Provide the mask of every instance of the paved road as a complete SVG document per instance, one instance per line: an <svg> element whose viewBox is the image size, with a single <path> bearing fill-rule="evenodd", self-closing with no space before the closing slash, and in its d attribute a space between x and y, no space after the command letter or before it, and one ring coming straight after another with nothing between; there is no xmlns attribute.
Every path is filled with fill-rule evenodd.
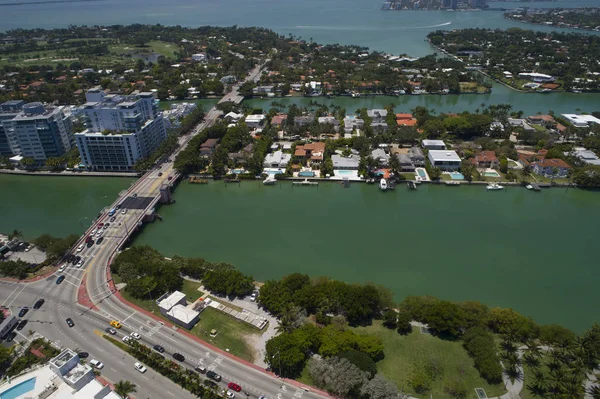
<svg viewBox="0 0 600 399"><path fill-rule="evenodd" d="M141 334L143 343L150 345L159 344L166 349L166 354L181 353L187 358L184 363L189 369L201 364L223 376L222 386L233 380L253 397L264 395L269 398L286 399L319 398L323 395L293 386L282 380L260 371L238 359L226 356L208 346L190 338L144 314L129 307L119 300L107 278L106 268L112 257L129 235L138 225L148 209L137 209L132 203L145 197L155 198L161 185L172 183L170 177L176 175L172 162L168 162L145 174L118 198L110 208L122 203L123 207L116 215L116 219L103 234L104 239L102 244L83 249L79 254L86 260L82 269L71 267L61 273L67 276L61 285L56 285L55 280L59 273L38 282L27 284L0 282L0 303L11 308L15 315L21 306L31 306L41 296L47 300L41 310L31 311L24 317L30 321L18 339L28 339L26 331L31 329L62 345L86 351L107 365L102 373L112 381L127 379L138 384L138 398L163 399L173 395L182 398L191 397L172 382L150 371L145 376L138 373L132 368L133 360L99 335L113 318L124 324L118 335L120 339L122 335L135 331ZM171 159L186 146L190 139L201 130L215 123L221 112L213 108L207 114L204 120L190 135L180 138L180 147ZM77 304L78 288L83 281L87 284L88 299L94 304L87 308ZM236 87L220 101L242 101ZM246 79L256 81L260 76L261 70L258 66ZM68 316L75 321L75 327L71 329L64 322ZM109 218L105 214L94 223L107 222ZM89 234L89 230L82 238Z"/></svg>

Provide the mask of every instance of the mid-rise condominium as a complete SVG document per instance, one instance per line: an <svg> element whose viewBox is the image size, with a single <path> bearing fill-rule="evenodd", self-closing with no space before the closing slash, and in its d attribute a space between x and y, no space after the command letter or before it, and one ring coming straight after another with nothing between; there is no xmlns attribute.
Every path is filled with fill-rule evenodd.
<svg viewBox="0 0 600 399"><path fill-rule="evenodd" d="M149 156L167 137L164 121L152 93L140 93L133 96L107 95L99 89L92 89L86 93L86 102L83 106L83 113L87 129L74 135L81 155L82 162L88 169L102 171L122 171L129 170L139 159Z"/></svg>
<svg viewBox="0 0 600 399"><path fill-rule="evenodd" d="M60 157L72 148L73 125L70 118L64 115L61 107L55 107L45 106L39 102L27 103L21 100L7 101L0 105L0 154L6 156L19 155L23 157L33 158L36 162L42 162L51 157Z"/></svg>

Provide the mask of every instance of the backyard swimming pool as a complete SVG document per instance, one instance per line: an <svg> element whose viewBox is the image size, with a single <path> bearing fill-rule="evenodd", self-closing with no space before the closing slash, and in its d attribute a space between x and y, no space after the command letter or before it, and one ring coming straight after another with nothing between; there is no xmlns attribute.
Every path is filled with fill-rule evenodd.
<svg viewBox="0 0 600 399"><path fill-rule="evenodd" d="M34 389L35 387L36 378L34 377L6 390L0 394L0 399L14 399Z"/></svg>
<svg viewBox="0 0 600 399"><path fill-rule="evenodd" d="M458 172L450 172L450 175L453 180L464 180L464 175L462 173Z"/></svg>
<svg viewBox="0 0 600 399"><path fill-rule="evenodd" d="M299 178L300 177L314 177L315 175L315 173L311 171L302 171L298 173Z"/></svg>
<svg viewBox="0 0 600 399"><path fill-rule="evenodd" d="M484 171L484 176L489 177L499 177L501 176L497 173L499 172L491 171L486 171L485 173Z"/></svg>
<svg viewBox="0 0 600 399"><path fill-rule="evenodd" d="M416 171L421 178L425 179L427 176L425 170L418 168L420 169L416 169Z"/></svg>
<svg viewBox="0 0 600 399"><path fill-rule="evenodd" d="M336 174L344 176L353 175L355 174L355 171L351 170L335 170Z"/></svg>

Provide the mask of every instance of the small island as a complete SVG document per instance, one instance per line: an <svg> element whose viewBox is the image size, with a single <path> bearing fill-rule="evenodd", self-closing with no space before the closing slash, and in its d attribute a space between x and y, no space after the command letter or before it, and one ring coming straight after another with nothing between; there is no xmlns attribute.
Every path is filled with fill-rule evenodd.
<svg viewBox="0 0 600 399"><path fill-rule="evenodd" d="M568 28L592 31L600 31L600 7L585 7L583 8L519 8L508 12L504 14L505 18L526 23L537 24L562 28Z"/></svg>

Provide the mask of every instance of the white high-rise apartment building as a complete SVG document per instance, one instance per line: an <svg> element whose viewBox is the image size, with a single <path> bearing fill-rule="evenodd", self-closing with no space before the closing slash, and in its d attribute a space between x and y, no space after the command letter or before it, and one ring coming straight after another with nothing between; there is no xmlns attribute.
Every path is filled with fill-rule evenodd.
<svg viewBox="0 0 600 399"><path fill-rule="evenodd" d="M134 96L108 95L98 89L92 89L85 94L87 102L82 106L87 130L75 134L76 142L80 152L82 162L88 169L102 171L123 171L131 169L135 162L142 158L149 156L167 136L164 120L152 93L140 93Z"/></svg>

